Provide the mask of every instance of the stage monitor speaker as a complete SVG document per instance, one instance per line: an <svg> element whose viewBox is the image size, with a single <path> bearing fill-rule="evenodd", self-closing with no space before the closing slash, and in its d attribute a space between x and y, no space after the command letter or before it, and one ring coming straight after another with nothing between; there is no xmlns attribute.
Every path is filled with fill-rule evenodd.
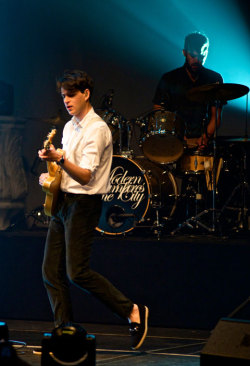
<svg viewBox="0 0 250 366"><path fill-rule="evenodd" d="M68 365L81 366L96 366L96 340L94 335L89 335L84 328L77 324L71 324L58 326L50 333L45 333L42 342L42 350L41 365L44 366Z"/></svg>
<svg viewBox="0 0 250 366"><path fill-rule="evenodd" d="M236 365L234 366L250 365L250 321L246 320L226 318L222 318L218 323L212 333L207 343L201 352L200 357L200 366L213 366L217 364L221 366L229 366Z"/></svg>

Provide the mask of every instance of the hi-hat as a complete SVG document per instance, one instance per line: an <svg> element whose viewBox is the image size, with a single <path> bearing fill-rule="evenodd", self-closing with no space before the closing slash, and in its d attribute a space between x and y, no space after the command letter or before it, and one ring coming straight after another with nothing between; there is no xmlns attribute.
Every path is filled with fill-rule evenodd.
<svg viewBox="0 0 250 366"><path fill-rule="evenodd" d="M186 95L189 100L200 103L207 103L217 101L225 102L234 99L239 98L245 95L249 92L249 87L239 84L235 84L229 83L219 84L215 83L213 84L208 84L193 88L188 91Z"/></svg>
<svg viewBox="0 0 250 366"><path fill-rule="evenodd" d="M250 142L250 138L248 137L240 137L238 138L227 138L226 141L231 142Z"/></svg>

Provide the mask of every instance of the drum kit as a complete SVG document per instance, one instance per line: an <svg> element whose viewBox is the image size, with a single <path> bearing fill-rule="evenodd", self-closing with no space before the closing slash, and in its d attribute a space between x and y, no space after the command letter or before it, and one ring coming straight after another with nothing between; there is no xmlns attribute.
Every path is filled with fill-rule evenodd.
<svg viewBox="0 0 250 366"><path fill-rule="evenodd" d="M241 180L223 201L219 200L220 192L225 189L219 185L224 166L226 172L227 167L225 154L217 151L217 130L208 149L199 150L197 146L192 148L182 137L182 125L176 113L161 109L153 110L132 120L128 121L113 109L112 100L114 94L112 88L105 98L101 108L95 110L108 125L113 135L114 152L112 166L110 175L111 189L109 193L103 195L103 207L101 216L96 230L102 234L109 235L125 235L136 229L153 232L160 239L162 233L173 235L184 228L197 232L221 233L234 226L238 229L250 229L248 206L249 187L247 181L247 155L245 147L250 140L247 136L247 120L246 123L246 136L241 139L228 139L226 142L232 145L240 143L244 145L244 151L239 158L239 168ZM188 99L201 103L225 102L248 94L249 88L240 84L210 84L191 89L187 94ZM140 134L137 144L140 148L141 154L135 155L131 147L131 142L137 128ZM233 218L227 214L229 210L236 212ZM237 199L235 205L235 199L239 194L242 199ZM237 223L240 215L241 224Z"/></svg>

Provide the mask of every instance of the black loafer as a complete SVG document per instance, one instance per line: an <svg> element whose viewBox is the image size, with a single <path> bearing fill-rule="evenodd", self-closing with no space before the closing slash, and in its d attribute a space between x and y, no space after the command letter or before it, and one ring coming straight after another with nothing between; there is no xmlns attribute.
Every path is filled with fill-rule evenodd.
<svg viewBox="0 0 250 366"><path fill-rule="evenodd" d="M140 317L140 323L132 322L130 325L129 332L131 336L131 348L134 350L138 349L142 344L147 334L148 328L148 317L149 311L147 307L143 305L138 305Z"/></svg>

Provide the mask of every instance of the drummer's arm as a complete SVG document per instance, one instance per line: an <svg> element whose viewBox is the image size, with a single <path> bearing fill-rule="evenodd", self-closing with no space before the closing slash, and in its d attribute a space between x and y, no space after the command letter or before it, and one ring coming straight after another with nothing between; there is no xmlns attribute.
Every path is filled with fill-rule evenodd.
<svg viewBox="0 0 250 366"><path fill-rule="evenodd" d="M214 137L216 122L216 110L217 112L217 129L219 128L221 121L222 108L217 108L214 106L212 106L211 109L211 117L209 122L207 126L207 131L201 137L197 139L197 143L199 147L199 149L203 149L206 145L207 146L208 141Z"/></svg>
<svg viewBox="0 0 250 366"><path fill-rule="evenodd" d="M212 106L211 109L211 117L209 122L207 126L207 136L208 138L212 138L214 136L216 123L216 111L217 113L217 130L220 126L221 121L222 107L217 108L214 106Z"/></svg>

